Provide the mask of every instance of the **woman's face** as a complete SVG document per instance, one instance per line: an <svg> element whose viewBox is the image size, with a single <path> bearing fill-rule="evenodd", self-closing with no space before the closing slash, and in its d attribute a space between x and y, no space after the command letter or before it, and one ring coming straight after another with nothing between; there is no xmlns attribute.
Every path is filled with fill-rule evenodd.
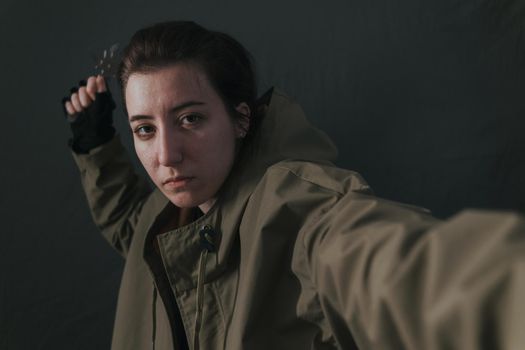
<svg viewBox="0 0 525 350"><path fill-rule="evenodd" d="M203 212L207 212L214 202L216 194L227 177L232 167L235 157L236 139L244 136L244 128L237 124L228 113L222 100L210 84L205 74L195 67L183 64L177 64L146 73L134 73L130 76L125 89L126 105L133 134L136 153L152 180L174 205L181 207L192 207L199 206ZM249 109L245 102L236 107L241 113L249 114Z"/></svg>

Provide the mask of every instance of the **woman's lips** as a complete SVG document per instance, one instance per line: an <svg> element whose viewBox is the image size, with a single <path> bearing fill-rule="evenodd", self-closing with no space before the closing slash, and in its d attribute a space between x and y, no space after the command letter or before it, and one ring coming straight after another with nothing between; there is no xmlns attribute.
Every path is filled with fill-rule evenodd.
<svg viewBox="0 0 525 350"><path fill-rule="evenodd" d="M163 182L163 187L167 189L168 190L175 190L180 189L180 188L185 186L194 179L194 177L188 176L180 176L173 178L169 178L164 181Z"/></svg>

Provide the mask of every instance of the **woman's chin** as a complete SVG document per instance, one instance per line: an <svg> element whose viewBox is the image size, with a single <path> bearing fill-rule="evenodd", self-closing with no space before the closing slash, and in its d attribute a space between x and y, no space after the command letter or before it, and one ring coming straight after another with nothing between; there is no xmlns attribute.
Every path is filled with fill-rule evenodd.
<svg viewBox="0 0 525 350"><path fill-rule="evenodd" d="M183 208L190 208L198 206L200 204L199 201L194 198L191 194L187 193L179 193L167 192L163 192L165 196L169 199L171 203L178 207Z"/></svg>

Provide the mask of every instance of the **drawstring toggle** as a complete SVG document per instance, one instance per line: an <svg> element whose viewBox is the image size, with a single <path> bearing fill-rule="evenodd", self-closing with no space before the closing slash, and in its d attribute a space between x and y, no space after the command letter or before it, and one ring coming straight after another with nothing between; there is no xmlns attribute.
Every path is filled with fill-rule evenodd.
<svg viewBox="0 0 525 350"><path fill-rule="evenodd" d="M212 226L208 225L206 225L202 227L202 228L199 232L200 237L201 241L201 247L209 252L213 252L216 251L217 236L217 231L214 230Z"/></svg>

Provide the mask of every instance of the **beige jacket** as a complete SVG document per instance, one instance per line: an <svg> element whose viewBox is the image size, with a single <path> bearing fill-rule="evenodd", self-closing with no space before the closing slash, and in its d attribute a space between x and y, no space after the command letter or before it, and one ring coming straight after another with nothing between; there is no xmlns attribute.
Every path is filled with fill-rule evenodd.
<svg viewBox="0 0 525 350"><path fill-rule="evenodd" d="M275 90L251 153L242 155L213 208L205 215L195 219L192 211L175 208L158 190L151 191L146 183L136 176L117 138L85 155L75 155L94 220L107 240L126 260L119 294L112 349L176 349L185 337L190 349L406 349L421 350L444 349L525 349L525 222L518 214L466 211L445 222L440 222L421 209L377 198L357 173L332 166L336 154L335 147L323 133L307 124L300 106Z"/></svg>

